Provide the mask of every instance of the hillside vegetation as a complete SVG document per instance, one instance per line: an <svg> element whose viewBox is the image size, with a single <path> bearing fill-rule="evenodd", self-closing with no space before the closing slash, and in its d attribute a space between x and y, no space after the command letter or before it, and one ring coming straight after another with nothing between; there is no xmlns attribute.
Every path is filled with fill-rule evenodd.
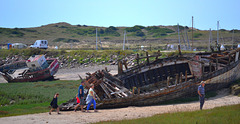
<svg viewBox="0 0 240 124"><path fill-rule="evenodd" d="M126 46L130 49L139 49L140 46L145 46L150 47L154 49L158 49L162 48L167 44L178 44L178 34L176 25L172 26L146 26L136 25L132 27L116 27L112 26L106 27L102 27L82 25L73 25L64 22L58 23L46 25L40 27L28 28L12 28L14 29L6 28L0 28L0 44L15 43L24 43L29 45L34 43L35 40L41 39L45 39L49 41L50 48L56 46L60 48L84 49L87 50L96 48L96 27L98 31L98 45L99 49L122 49L122 44L124 36L124 30L127 33L126 38ZM187 38L191 44L192 35L194 39L194 47L203 47L207 48L207 46L209 39L209 31L194 29L193 34L190 28L186 26L179 26L180 32L181 44L187 44ZM233 31L222 29L219 32L219 40L221 44L232 45L232 39ZM240 41L240 30L234 30L234 44L237 45ZM215 41L216 39L217 33L216 31L212 31L212 40Z"/></svg>

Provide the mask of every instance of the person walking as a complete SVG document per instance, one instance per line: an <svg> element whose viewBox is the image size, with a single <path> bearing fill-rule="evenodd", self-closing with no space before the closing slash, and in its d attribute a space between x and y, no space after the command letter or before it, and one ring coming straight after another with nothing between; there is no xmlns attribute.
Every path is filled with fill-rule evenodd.
<svg viewBox="0 0 240 124"><path fill-rule="evenodd" d="M77 104L74 108L75 113L77 109L79 106L80 108L80 100L77 92L76 96Z"/></svg>
<svg viewBox="0 0 240 124"><path fill-rule="evenodd" d="M90 87L87 98L86 99L88 105L87 108L87 112L89 112L89 107L90 109L91 104L93 104L94 110L94 112L97 112L96 107L96 99L95 95L96 95L93 89L94 89L94 84L91 84Z"/></svg>
<svg viewBox="0 0 240 124"><path fill-rule="evenodd" d="M54 96L54 97L50 104L51 106L51 108L49 112L49 115L51 115L51 112L55 109L57 109L57 114L61 114L59 112L59 108L57 103L57 99L59 95L59 93L56 93Z"/></svg>
<svg viewBox="0 0 240 124"><path fill-rule="evenodd" d="M84 84L84 81L82 81L81 84L78 89L78 96L80 101L79 105L78 104L74 109L75 113L77 108L78 107L80 105L82 113L83 111L84 113L83 107L85 102L84 101L84 86L83 88Z"/></svg>
<svg viewBox="0 0 240 124"><path fill-rule="evenodd" d="M204 101L205 97L205 81L201 81L201 83L199 87L198 86L198 90L200 105L200 110L202 110L205 100Z"/></svg>

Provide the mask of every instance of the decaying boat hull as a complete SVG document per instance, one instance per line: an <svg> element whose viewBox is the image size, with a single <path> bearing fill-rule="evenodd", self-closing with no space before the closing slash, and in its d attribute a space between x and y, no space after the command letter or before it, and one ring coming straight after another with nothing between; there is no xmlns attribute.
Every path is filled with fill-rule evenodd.
<svg viewBox="0 0 240 124"><path fill-rule="evenodd" d="M10 83L15 82L32 82L37 81L48 80L53 79L53 75L57 73L59 67L59 63L58 63L57 59L47 59L47 61L49 64L49 66L45 69L36 71L28 72L30 71L25 71L20 74L22 75L17 75L17 77L14 77L9 74L8 73L9 70L17 70L23 68L23 69L27 67L27 66L25 62L26 61L22 61L16 62L12 64L1 66L0 69L1 73L5 80L6 80Z"/></svg>
<svg viewBox="0 0 240 124"><path fill-rule="evenodd" d="M87 77L85 82L88 88L89 84L93 83L96 87L95 90L99 96L99 99L97 107L100 108L113 108L118 107L137 106L152 105L171 100L197 95L197 89L200 81L205 80L206 82L206 92L211 91L217 90L222 88L227 87L233 82L240 79L240 73L238 73L240 68L239 59L239 49L233 51L221 53L201 53L193 55L182 56L165 58L163 59L157 59L153 62L148 62L148 56L147 59L147 63L137 65L137 66L128 69L125 65L126 69L127 70L123 70L124 60L123 63L119 62L119 69L117 75L113 76L106 71L107 70L98 71L98 73L89 74L89 77ZM65 103L60 106L60 110L69 110L69 103ZM125 88L128 90L123 90L119 91L113 89L123 89ZM73 99L70 105L74 105L75 100ZM125 95L121 95L124 93Z"/></svg>

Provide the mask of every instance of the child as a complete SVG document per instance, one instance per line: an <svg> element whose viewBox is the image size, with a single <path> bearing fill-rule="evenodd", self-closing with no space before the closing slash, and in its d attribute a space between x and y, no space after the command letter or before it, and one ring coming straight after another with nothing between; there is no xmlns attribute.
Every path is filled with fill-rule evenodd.
<svg viewBox="0 0 240 124"><path fill-rule="evenodd" d="M54 97L50 104L51 106L51 110L49 111L49 115L51 115L52 110L57 109L57 114L61 114L59 112L59 108L57 104L57 98L59 95L59 93L56 93L54 96Z"/></svg>
<svg viewBox="0 0 240 124"><path fill-rule="evenodd" d="M76 94L77 104L75 108L74 106L74 112L76 112L76 110L79 106L80 108L80 101L78 95L79 94Z"/></svg>

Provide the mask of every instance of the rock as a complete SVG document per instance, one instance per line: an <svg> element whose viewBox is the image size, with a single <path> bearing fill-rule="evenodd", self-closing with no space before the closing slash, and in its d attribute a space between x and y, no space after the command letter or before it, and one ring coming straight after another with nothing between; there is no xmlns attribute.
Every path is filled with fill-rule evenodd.
<svg viewBox="0 0 240 124"><path fill-rule="evenodd" d="M15 102L15 100L11 100L9 103L10 104L14 104Z"/></svg>
<svg viewBox="0 0 240 124"><path fill-rule="evenodd" d="M233 85L231 88L231 92L233 95L237 95L240 94L240 84L235 84L237 85Z"/></svg>

